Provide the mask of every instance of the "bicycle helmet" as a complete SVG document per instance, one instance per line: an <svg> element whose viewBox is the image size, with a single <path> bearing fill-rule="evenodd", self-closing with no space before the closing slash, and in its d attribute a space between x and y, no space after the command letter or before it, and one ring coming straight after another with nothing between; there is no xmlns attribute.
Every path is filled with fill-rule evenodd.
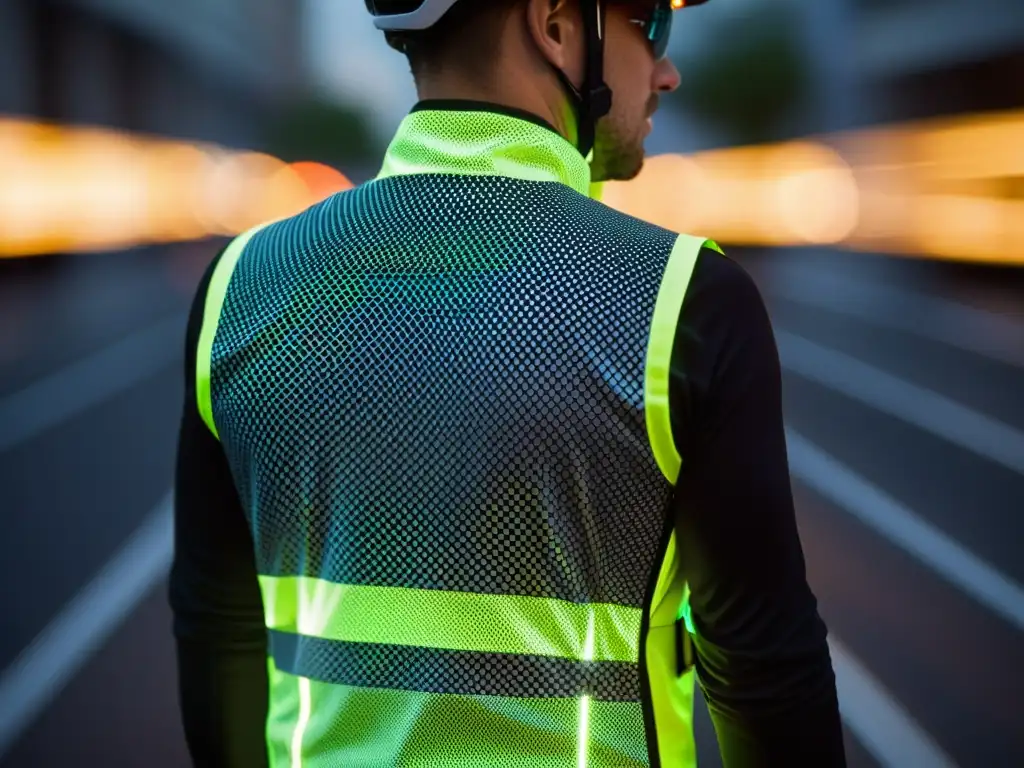
<svg viewBox="0 0 1024 768"><path fill-rule="evenodd" d="M560 69L555 70L570 97L577 118L578 140L577 147L584 157L588 157L593 147L597 121L610 111L613 96L603 78L604 60L604 27L606 3L617 0L580 0L586 43L583 84L577 89ZM429 29L439 22L458 0L365 0L377 28L386 32L413 32ZM708 0L650 0L651 13L645 30L657 57L664 55L671 23L672 11L685 7L703 4ZM476 2L487 2L487 0L472 0Z"/></svg>

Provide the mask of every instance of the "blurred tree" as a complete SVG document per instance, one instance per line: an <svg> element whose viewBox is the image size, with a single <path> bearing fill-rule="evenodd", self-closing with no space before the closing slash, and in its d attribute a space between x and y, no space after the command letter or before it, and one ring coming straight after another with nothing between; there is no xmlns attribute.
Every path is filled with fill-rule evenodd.
<svg viewBox="0 0 1024 768"><path fill-rule="evenodd" d="M268 137L268 151L289 162L307 160L322 162L343 170L376 161L383 149L365 113L348 105L314 99L300 102L284 111L272 125Z"/></svg>
<svg viewBox="0 0 1024 768"><path fill-rule="evenodd" d="M769 141L776 138L785 121L806 105L811 86L808 68L810 64L800 42L798 20L785 3L752 6L750 13L734 16L718 23L712 33L715 44L705 46L699 56L676 56L676 63L683 74L682 85L672 101L678 106L723 132L725 141L744 144Z"/></svg>

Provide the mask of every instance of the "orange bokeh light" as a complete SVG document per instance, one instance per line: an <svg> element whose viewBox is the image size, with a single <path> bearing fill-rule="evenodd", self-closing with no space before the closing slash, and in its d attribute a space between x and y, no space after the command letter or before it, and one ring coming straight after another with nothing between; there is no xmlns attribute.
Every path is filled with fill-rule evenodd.
<svg viewBox="0 0 1024 768"><path fill-rule="evenodd" d="M352 183L343 173L332 167L321 163L308 161L292 162L290 167L300 177L307 187L312 202L318 202L336 193L353 187Z"/></svg>
<svg viewBox="0 0 1024 768"><path fill-rule="evenodd" d="M710 237L728 244L823 244L948 259L983 260L1024 265L1024 203L1010 181L1024 175L1024 111L964 116L862 130L816 140L651 157L636 180L603 184L604 203L669 229ZM142 243L189 241L212 235L234 235L265 221L287 217L354 185L341 171L317 162L286 163L269 155L93 128L66 127L19 119L0 119L0 257L128 247Z"/></svg>

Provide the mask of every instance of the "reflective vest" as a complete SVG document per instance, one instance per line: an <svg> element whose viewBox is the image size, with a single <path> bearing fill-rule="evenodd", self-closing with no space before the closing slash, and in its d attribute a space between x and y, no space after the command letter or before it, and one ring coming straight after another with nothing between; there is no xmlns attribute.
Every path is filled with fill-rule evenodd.
<svg viewBox="0 0 1024 768"><path fill-rule="evenodd" d="M589 166L563 137L528 119L492 111L413 110L400 127L377 179L330 198L293 218L248 231L226 249L209 283L197 364L198 408L224 448L252 530L269 638L268 747L272 766L539 768L693 766L692 671L680 657L685 596L668 508L681 460L673 443L668 404L669 362L680 309L699 248L710 241L673 233L618 213L588 197Z"/></svg>

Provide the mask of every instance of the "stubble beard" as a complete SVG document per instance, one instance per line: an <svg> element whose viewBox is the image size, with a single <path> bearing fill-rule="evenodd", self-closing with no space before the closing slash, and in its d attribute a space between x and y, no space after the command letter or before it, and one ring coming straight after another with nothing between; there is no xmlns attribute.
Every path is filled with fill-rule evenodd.
<svg viewBox="0 0 1024 768"><path fill-rule="evenodd" d="M643 135L635 131L625 131L622 127L606 120L600 122L595 137L594 159L592 165L592 182L609 181L623 181L635 178L639 173L643 165L644 159Z"/></svg>

